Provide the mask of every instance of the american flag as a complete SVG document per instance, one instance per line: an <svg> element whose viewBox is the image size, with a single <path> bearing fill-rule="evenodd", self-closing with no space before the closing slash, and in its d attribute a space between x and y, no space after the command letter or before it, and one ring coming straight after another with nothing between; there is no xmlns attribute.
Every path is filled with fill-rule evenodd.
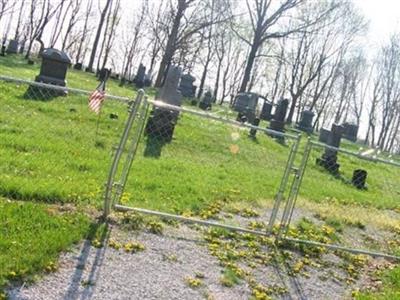
<svg viewBox="0 0 400 300"><path fill-rule="evenodd" d="M105 81L102 81L96 89L90 96L88 105L90 110L94 111L97 114L99 114L101 109L101 106L105 98Z"/></svg>

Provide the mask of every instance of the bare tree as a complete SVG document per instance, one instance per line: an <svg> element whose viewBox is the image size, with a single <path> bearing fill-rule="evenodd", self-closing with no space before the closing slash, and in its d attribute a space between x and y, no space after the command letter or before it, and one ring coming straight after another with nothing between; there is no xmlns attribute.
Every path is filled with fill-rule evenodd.
<svg viewBox="0 0 400 300"><path fill-rule="evenodd" d="M88 71L92 71L96 55L101 33L103 28L105 19L108 11L111 4L112 0L107 0L105 5L101 12L101 13L96 34L93 44L90 57L89 63L87 69Z"/></svg>

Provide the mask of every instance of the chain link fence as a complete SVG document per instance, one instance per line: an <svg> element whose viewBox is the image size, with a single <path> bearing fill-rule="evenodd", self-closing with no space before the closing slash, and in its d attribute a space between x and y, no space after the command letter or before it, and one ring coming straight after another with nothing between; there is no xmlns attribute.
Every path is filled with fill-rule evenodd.
<svg viewBox="0 0 400 300"><path fill-rule="evenodd" d="M399 221L396 211L399 207L400 191L400 163L393 158L379 158L371 149L357 152L335 147L309 140L305 148L301 165L298 174L301 183L295 193L284 213L281 220L283 239L289 241L309 247L322 249L327 248L342 250L375 256L385 256L399 259L398 249L399 245L396 231ZM325 209L313 214L305 212L296 202L297 198L302 202L307 201L309 207L323 205Z"/></svg>
<svg viewBox="0 0 400 300"><path fill-rule="evenodd" d="M0 195L12 199L64 203L85 203L98 204L103 195L103 188L107 175L113 147L118 142L128 114L128 109L133 101L126 98L107 95L99 116L88 109L88 100L92 91L85 91L40 83L4 77L0 77L0 106Z"/></svg>
<svg viewBox="0 0 400 300"><path fill-rule="evenodd" d="M188 220L181 216L197 217L197 222L207 226L206 219L215 219L224 204L234 201L241 201L252 204L264 200L283 199L286 192L296 151L299 145L300 136L266 129L267 123L255 126L239 122L229 117L222 117L216 113L203 111L186 106L179 107L166 104L160 101L145 101L132 114L136 116L127 139L121 142L121 156L126 148L128 160L119 159L114 169L122 171L121 180L113 179L109 184L112 196L106 199L106 215L110 210L110 205L119 210L133 210L171 218ZM130 176L125 176L123 170L130 172ZM239 229L227 226L231 229ZM218 225L213 223L208 225Z"/></svg>

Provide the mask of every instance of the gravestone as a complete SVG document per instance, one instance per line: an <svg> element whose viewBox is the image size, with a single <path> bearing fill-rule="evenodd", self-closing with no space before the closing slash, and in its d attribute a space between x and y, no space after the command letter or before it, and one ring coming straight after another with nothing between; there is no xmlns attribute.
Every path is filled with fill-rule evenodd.
<svg viewBox="0 0 400 300"><path fill-rule="evenodd" d="M355 170L354 170L352 178L352 183L356 188L360 189L364 189L366 188L367 170L357 169Z"/></svg>
<svg viewBox="0 0 400 300"><path fill-rule="evenodd" d="M328 143L329 138L331 133L331 131L327 129L321 128L319 132L319 142L324 143Z"/></svg>
<svg viewBox="0 0 400 300"><path fill-rule="evenodd" d="M315 115L312 111L306 110L304 110L301 114L300 122L296 125L296 128L302 131L306 132L310 134L313 133L313 126L312 128L313 119Z"/></svg>
<svg viewBox="0 0 400 300"><path fill-rule="evenodd" d="M199 108L200 108L204 110L211 110L213 101L213 96L211 92L209 91L207 91L203 96L200 102L199 103Z"/></svg>
<svg viewBox="0 0 400 300"><path fill-rule="evenodd" d="M144 78L144 86L146 87L150 87L152 83L151 75L150 74L146 74Z"/></svg>
<svg viewBox="0 0 400 300"><path fill-rule="evenodd" d="M7 48L7 54L17 54L18 52L18 46L19 48L18 41L16 40L10 40Z"/></svg>
<svg viewBox="0 0 400 300"><path fill-rule="evenodd" d="M134 83L137 88L143 88L145 84L146 68L142 63L141 63L138 68L137 74L135 76L133 80Z"/></svg>
<svg viewBox="0 0 400 300"><path fill-rule="evenodd" d="M67 70L71 63L71 61L67 54L61 51L51 48L47 48L49 49L45 49L41 55L42 57L42 62L41 66L40 73L35 79L36 82L41 82L49 84L57 85L62 86L66 86L66 78Z"/></svg>
<svg viewBox="0 0 400 300"><path fill-rule="evenodd" d="M195 77L189 74L184 74L181 79L180 83L179 88L181 92L183 97L193 98L195 96L196 86L192 85L195 81Z"/></svg>
<svg viewBox="0 0 400 300"><path fill-rule="evenodd" d="M109 77L111 73L111 69L103 68L102 68L99 73L98 79L100 80L98 81L106 81Z"/></svg>
<svg viewBox="0 0 400 300"><path fill-rule="evenodd" d="M81 63L76 63L73 68L76 70L82 70L83 66L83 64Z"/></svg>
<svg viewBox="0 0 400 300"><path fill-rule="evenodd" d="M237 112L238 112L237 121L242 122L246 122L253 123L255 116L259 95L254 93L241 93L237 94L234 100L233 106L233 110Z"/></svg>
<svg viewBox="0 0 400 300"><path fill-rule="evenodd" d="M170 142L172 140L173 134L179 115L179 111L167 108L155 107L152 111L146 126L145 132L149 137L158 139L160 141ZM158 100L174 106L181 106L182 100L182 96L178 88L179 81L181 76L181 69L178 67L171 66L168 71L164 84L159 91L156 100Z"/></svg>
<svg viewBox="0 0 400 300"><path fill-rule="evenodd" d="M270 121L272 118L272 108L273 106L271 102L264 100L264 101L261 112L260 117L261 120Z"/></svg>
<svg viewBox="0 0 400 300"><path fill-rule="evenodd" d="M6 54L6 46L4 45L2 45L0 52L0 56L3 56L3 58Z"/></svg>
<svg viewBox="0 0 400 300"><path fill-rule="evenodd" d="M62 86L66 86L66 75L68 67L71 65L71 61L67 54L58 50L51 48L47 48L41 53L42 58L42 62L39 75L35 77L35 81L48 84ZM68 93L65 91L56 90L42 87L30 86L28 90L27 94L39 96L40 94L44 101L45 100L57 96L64 96ZM32 62L33 65L33 61L28 61L28 65Z"/></svg>
<svg viewBox="0 0 400 300"><path fill-rule="evenodd" d="M285 120L287 111L289 104L289 100L283 98L278 101L273 118L271 119L270 124L268 128L272 130L280 132L284 132L285 130L284 125L285 127Z"/></svg>
<svg viewBox="0 0 400 300"><path fill-rule="evenodd" d="M326 147L324 153L321 158L317 158L317 164L324 167L326 170L335 175L338 175L340 165L337 162L337 150ZM332 147L339 148L340 146L342 136L344 132L344 127L340 125L334 124L332 126L331 133L329 137L327 145Z"/></svg>
<svg viewBox="0 0 400 300"><path fill-rule="evenodd" d="M346 123L343 124L344 130L343 138L344 138L353 142L356 142L359 128L356 124L346 122Z"/></svg>

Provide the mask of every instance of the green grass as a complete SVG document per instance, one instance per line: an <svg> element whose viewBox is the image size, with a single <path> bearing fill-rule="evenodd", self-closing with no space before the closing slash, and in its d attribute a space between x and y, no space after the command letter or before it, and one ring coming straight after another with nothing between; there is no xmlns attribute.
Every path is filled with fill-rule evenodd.
<svg viewBox="0 0 400 300"><path fill-rule="evenodd" d="M362 293L355 298L361 300L396 300L400 299L400 267L393 268L395 269L385 271L380 277L383 283L382 287L383 288L376 292L372 292Z"/></svg>
<svg viewBox="0 0 400 300"><path fill-rule="evenodd" d="M127 115L125 106L110 101L105 105L101 119L87 110L87 97L73 94L48 101L36 101L23 99L28 86L9 83L0 83L1 92L0 97L1 108L0 113L0 195L15 199L32 200L51 202L83 202L99 204L110 163L112 146L117 144ZM124 197L124 202L142 207L172 211L198 210L211 202L223 200L252 202L271 201L276 193L289 154L289 146L280 143L260 132L255 141L247 137L248 132L228 125L183 113L176 127L173 142L160 146L144 138L138 150ZM343 154L339 155L343 180L336 178L316 165L314 160L322 154L322 149L313 149L300 193L301 198L318 202L336 202L391 209L399 207L400 189L398 183L399 168L360 160ZM29 66L17 56L8 61L0 57L0 73L17 77L33 78L38 66ZM72 86L88 89L97 84L93 74L70 70L67 77ZM368 190L358 190L346 182L357 167L368 170ZM110 85L110 92L117 94L132 93L130 89L118 87L114 81ZM108 117L112 112L120 117L116 121ZM96 136L97 120L99 124ZM300 151L305 143L304 138Z"/></svg>
<svg viewBox="0 0 400 300"><path fill-rule="evenodd" d="M78 242L83 237L88 235L95 228L91 224L89 218L81 213L73 212L60 212L56 207L47 205L12 201L0 197L0 295L2 288L10 281L23 280L30 280L35 273L47 271L54 271L57 265L57 259L60 252L68 249L72 243Z"/></svg>
<svg viewBox="0 0 400 300"><path fill-rule="evenodd" d="M77 241L91 231L88 219L79 214L55 215L47 213L48 203L72 203L78 205L95 205L100 208L102 204L103 187L110 167L113 146L118 143L127 115L126 105L106 100L100 119L87 109L87 97L71 93L66 97L60 97L45 101L28 99L24 96L29 86L22 84L0 82L0 196L13 200L33 201L24 203L0 200L0 231L5 232L0 237L0 256L0 284L4 285L10 279L16 279L42 270L72 243ZM183 212L190 210L197 212L213 203L237 202L246 203L271 203L277 191L285 167L291 144L289 139L284 145L262 133L257 133L257 140L248 138L248 131L182 112L171 143L160 145L145 136L139 147L122 200L124 204L167 211ZM399 169L371 162L363 162L343 154L339 155L342 179L335 178L314 163L323 151L313 149L300 194L301 202L337 205L349 204L366 207L393 209L400 208ZM19 56L0 58L0 75L33 80L39 72L39 65L29 66ZM68 70L68 86L92 91L98 83L93 74ZM368 190L358 190L346 182L357 167L368 170ZM135 93L134 88L118 86L118 82L110 80L107 91L111 94L133 97ZM330 219L335 228L343 226L336 219ZM118 114L118 119L110 119L110 114ZM348 147L359 148L355 144L345 143ZM303 151L305 139L303 139L299 153ZM295 161L299 165L301 155Z"/></svg>

